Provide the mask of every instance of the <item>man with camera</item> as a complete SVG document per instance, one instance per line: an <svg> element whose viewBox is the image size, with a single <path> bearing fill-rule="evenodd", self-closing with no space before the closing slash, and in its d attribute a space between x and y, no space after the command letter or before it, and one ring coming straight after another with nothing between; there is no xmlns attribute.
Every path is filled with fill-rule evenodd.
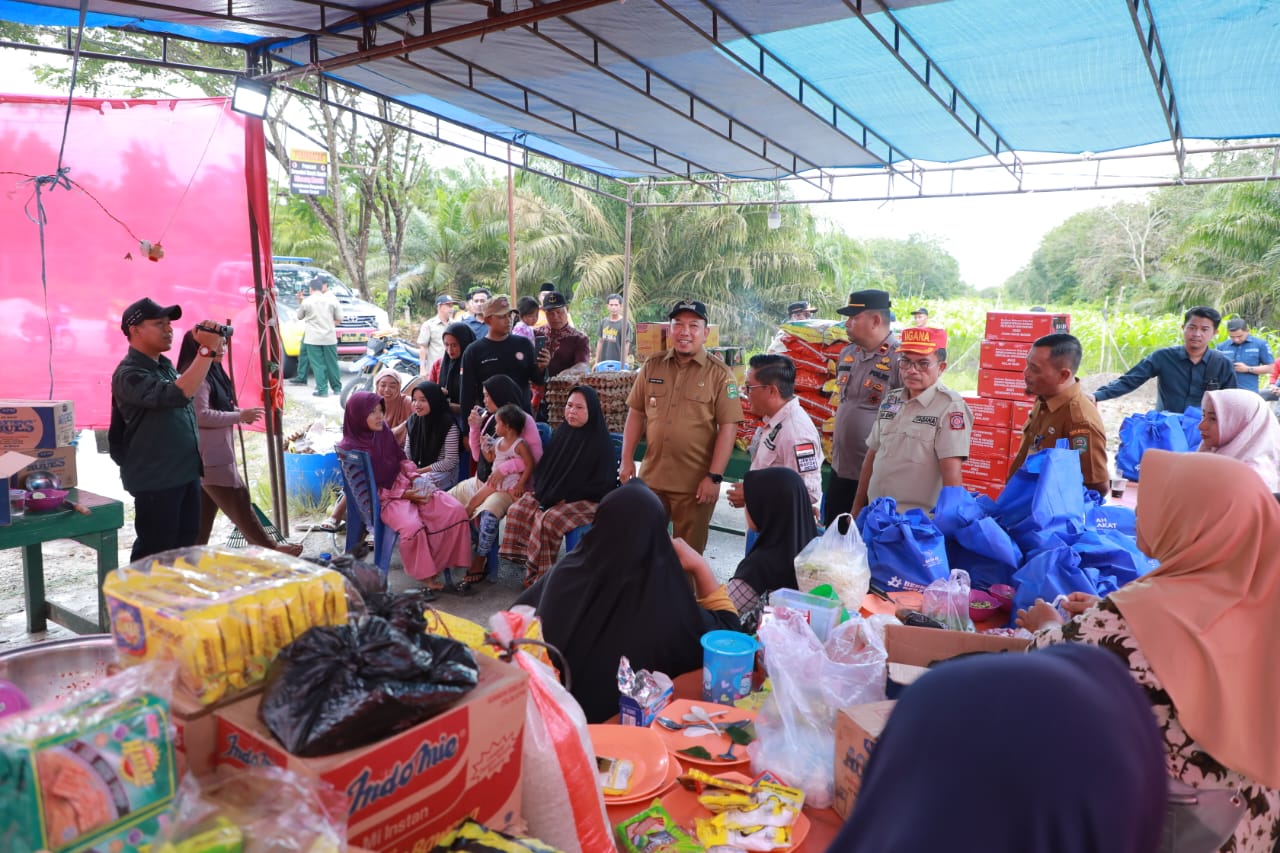
<svg viewBox="0 0 1280 853"><path fill-rule="evenodd" d="M215 358L223 349L232 329L206 320L192 330L200 349L190 367L180 376L164 353L173 347L174 334L171 323L183 316L180 306L162 306L147 297L131 304L122 315L121 329L129 342L129 351L112 375L112 457L119 463L122 483L134 498L136 539L131 552L131 562L164 550L194 545L199 537L202 466L193 401Z"/></svg>

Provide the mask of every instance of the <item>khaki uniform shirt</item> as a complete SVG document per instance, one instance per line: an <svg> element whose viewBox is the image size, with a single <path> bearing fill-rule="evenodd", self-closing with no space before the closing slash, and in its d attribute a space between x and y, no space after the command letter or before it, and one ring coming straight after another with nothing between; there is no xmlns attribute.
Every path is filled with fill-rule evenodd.
<svg viewBox="0 0 1280 853"><path fill-rule="evenodd" d="M416 343L421 347L425 346L427 350L426 360L420 366L421 373L425 374L432 364L443 356L445 348L443 337L444 330L452 321L441 321L437 316L429 319L422 324Z"/></svg>
<svg viewBox="0 0 1280 853"><path fill-rule="evenodd" d="M838 405L833 437L832 465L835 475L850 480L858 480L867 449L867 437L876 421L876 415L888 391L901 387L897 336L890 335L876 350L868 351L852 344L841 351L837 364Z"/></svg>
<svg viewBox="0 0 1280 853"><path fill-rule="evenodd" d="M1105 428L1097 408L1087 397L1078 379L1064 391L1050 398L1038 398L1022 431L1021 444L1010 470L1017 471L1029 455L1054 446L1057 440L1067 438L1071 448L1080 451L1080 463L1085 485L1104 495L1109 483Z"/></svg>
<svg viewBox="0 0 1280 853"><path fill-rule="evenodd" d="M327 293L313 292L302 301L295 317L304 323L304 331L302 343L322 346L335 345L339 342L335 328L342 323L342 310L336 299Z"/></svg>
<svg viewBox="0 0 1280 853"><path fill-rule="evenodd" d="M743 418L738 385L729 367L703 350L682 366L672 350L646 360L638 373L627 400L627 406L644 416L646 449L643 461L642 479L653 489L678 494L693 494L708 471L720 425L739 423Z"/></svg>
<svg viewBox="0 0 1280 853"><path fill-rule="evenodd" d="M894 497L899 512L916 507L931 513L943 485L938 460L955 457L964 458L968 456L973 419L971 413L960 395L938 382L909 400L905 389L891 390L882 403L867 443L876 453L868 488L868 501L885 496Z"/></svg>
<svg viewBox="0 0 1280 853"><path fill-rule="evenodd" d="M750 451L752 457L751 470L773 467L790 468L801 475L813 503L818 503L821 498L821 466L824 456L820 436L812 420L802 408L798 398L794 397L770 417L764 418L764 426L757 428L752 440Z"/></svg>

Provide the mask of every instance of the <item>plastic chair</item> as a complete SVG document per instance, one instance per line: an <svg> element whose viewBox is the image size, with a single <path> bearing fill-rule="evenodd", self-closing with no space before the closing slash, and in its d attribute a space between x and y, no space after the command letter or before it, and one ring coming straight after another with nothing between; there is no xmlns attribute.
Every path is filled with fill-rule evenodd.
<svg viewBox="0 0 1280 853"><path fill-rule="evenodd" d="M543 451L545 451L553 435L553 431L551 427L548 423L540 421L536 423L537 428L542 444Z"/></svg>
<svg viewBox="0 0 1280 853"><path fill-rule="evenodd" d="M593 369L593 372L617 372L623 369L622 362L615 360L605 360L597 363Z"/></svg>
<svg viewBox="0 0 1280 853"><path fill-rule="evenodd" d="M390 556L398 543L398 533L383 522L380 517L380 504L370 459L365 451L337 449L343 480L343 489L347 499L348 517L345 551L350 554L363 539L365 531L371 529L374 535L374 562L385 576L389 573Z"/></svg>
<svg viewBox="0 0 1280 853"><path fill-rule="evenodd" d="M592 525L588 523L574 529L565 534L564 541L566 552L570 552L575 549L577 545L586 532L590 530ZM610 438L614 448L615 456L615 467L620 465L623 437L621 433L610 433Z"/></svg>

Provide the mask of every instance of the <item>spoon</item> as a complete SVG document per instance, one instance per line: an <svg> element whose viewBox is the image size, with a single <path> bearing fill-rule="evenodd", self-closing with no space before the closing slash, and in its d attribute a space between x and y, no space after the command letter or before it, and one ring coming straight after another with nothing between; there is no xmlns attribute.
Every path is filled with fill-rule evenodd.
<svg viewBox="0 0 1280 853"><path fill-rule="evenodd" d="M695 726L705 726L706 723L696 718L692 722L684 723L678 722L666 717L658 716L655 721L664 728L671 731L678 731ZM743 720L731 721L722 724L727 727L738 725L743 725L751 721L743 718Z"/></svg>
<svg viewBox="0 0 1280 853"><path fill-rule="evenodd" d="M723 735L723 732L712 718L705 708L699 705L692 705L690 708L690 714L713 729L717 735Z"/></svg>

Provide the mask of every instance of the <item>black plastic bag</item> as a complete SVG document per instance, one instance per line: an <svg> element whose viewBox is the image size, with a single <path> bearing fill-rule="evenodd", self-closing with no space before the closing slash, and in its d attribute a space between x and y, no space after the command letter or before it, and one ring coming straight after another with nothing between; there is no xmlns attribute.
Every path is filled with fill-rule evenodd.
<svg viewBox="0 0 1280 853"><path fill-rule="evenodd" d="M388 578L376 565L356 560L349 555L340 555L328 561L317 561L341 573L366 602L380 595L388 595Z"/></svg>
<svg viewBox="0 0 1280 853"><path fill-rule="evenodd" d="M478 667L468 647L454 640L430 634L405 634L380 617L367 617L356 624L312 628L286 647L270 668L260 711L261 719L290 754L307 757L332 754L373 743L418 724L445 709L478 684Z"/></svg>

